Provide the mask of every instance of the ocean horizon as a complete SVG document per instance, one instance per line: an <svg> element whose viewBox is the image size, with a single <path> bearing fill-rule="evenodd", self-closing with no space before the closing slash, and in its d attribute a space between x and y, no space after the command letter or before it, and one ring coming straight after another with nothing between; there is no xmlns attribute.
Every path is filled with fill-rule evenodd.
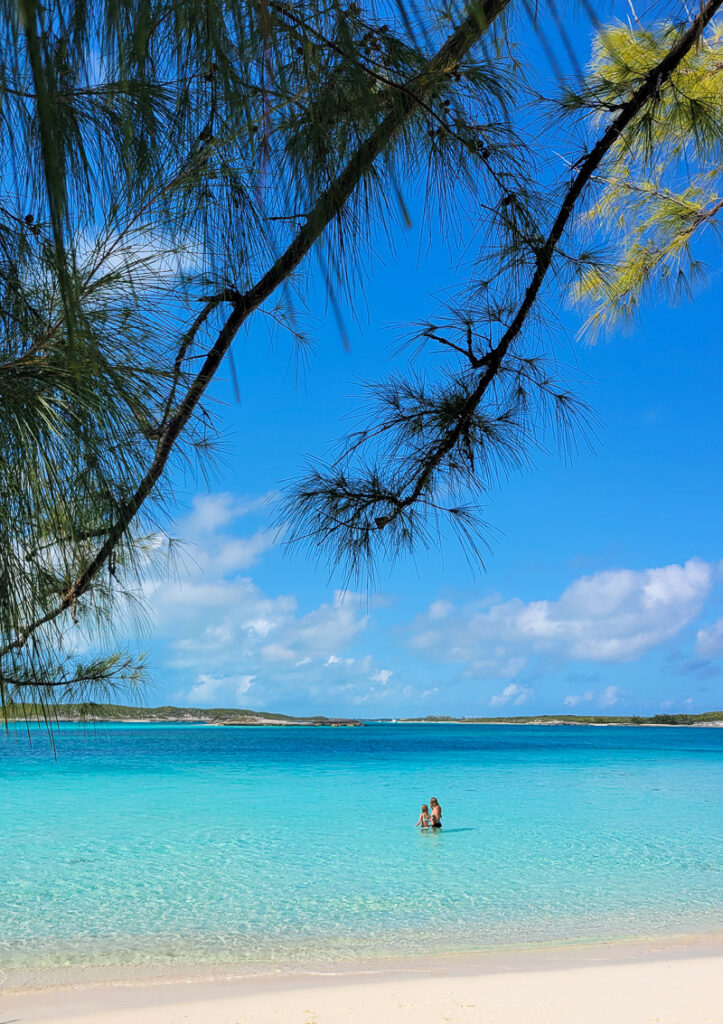
<svg viewBox="0 0 723 1024"><path fill-rule="evenodd" d="M700 934L723 930L723 868L719 833L723 814L723 729L689 727L649 729L423 723L346 729L160 724L60 725L51 744L47 732L11 726L0 742L0 787L4 817L0 848L5 869L0 918L0 964L5 971L142 965L231 964L297 965L309 962ZM443 804L443 830L424 834L414 827L421 805L433 795Z"/></svg>

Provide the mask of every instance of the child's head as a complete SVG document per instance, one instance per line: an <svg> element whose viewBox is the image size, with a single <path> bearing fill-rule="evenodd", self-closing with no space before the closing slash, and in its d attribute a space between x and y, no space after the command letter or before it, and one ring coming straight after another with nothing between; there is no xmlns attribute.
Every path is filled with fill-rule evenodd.
<svg viewBox="0 0 723 1024"><path fill-rule="evenodd" d="M421 807L422 814L423 813L428 813L428 808L427 804L423 804Z"/></svg>

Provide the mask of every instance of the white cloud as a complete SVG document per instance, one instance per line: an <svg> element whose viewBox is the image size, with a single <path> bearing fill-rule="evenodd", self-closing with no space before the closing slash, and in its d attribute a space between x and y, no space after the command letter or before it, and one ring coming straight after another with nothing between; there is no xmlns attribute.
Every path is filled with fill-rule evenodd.
<svg viewBox="0 0 723 1024"><path fill-rule="evenodd" d="M364 630L368 623L368 615L360 613L360 608L364 599L344 591L336 591L331 602L323 604L303 617L297 619L288 631L290 645L311 656L328 656L328 651L345 647L356 635Z"/></svg>
<svg viewBox="0 0 723 1024"><path fill-rule="evenodd" d="M446 600L439 600L430 604L428 612L429 618L433 620L442 619L446 618L453 611L453 606L451 602Z"/></svg>
<svg viewBox="0 0 723 1024"><path fill-rule="evenodd" d="M200 535L204 536L230 524L236 517L236 499L230 494L224 493L197 495L193 498L191 511L185 519L183 524L184 534L189 537Z"/></svg>
<svg viewBox="0 0 723 1024"><path fill-rule="evenodd" d="M600 707L604 708L611 707L619 702L622 692L619 687L610 685L606 688L600 698L599 703Z"/></svg>
<svg viewBox="0 0 723 1024"><path fill-rule="evenodd" d="M712 566L696 558L683 564L643 570L611 570L580 578L567 587L557 600L522 601L518 598L490 605L479 602L459 606L447 613L442 625L436 601L416 623L411 643L416 650L441 660L462 663L465 674L512 678L522 670L531 655L543 655L555 663L583 660L614 663L633 660L672 637L699 614L712 584Z"/></svg>
<svg viewBox="0 0 723 1024"><path fill-rule="evenodd" d="M581 695L577 694L569 695L565 697L563 702L565 706L573 707L583 702L589 702L593 700L594 695L592 691L588 691Z"/></svg>
<svg viewBox="0 0 723 1024"><path fill-rule="evenodd" d="M195 495L190 513L180 524L186 551L189 571L197 570L212 576L224 576L250 568L267 551L274 547L280 540L280 531L266 527L260 528L249 536L240 536L231 530L237 527L240 519L248 514L261 511L267 507L274 495L265 495L258 499L239 499L227 493Z"/></svg>
<svg viewBox="0 0 723 1024"><path fill-rule="evenodd" d="M368 602L364 596L336 590L330 599L302 614L292 594L269 596L242 570L277 540L272 531L262 529L246 537L235 534L244 524L238 520L249 512L258 511L261 503L222 494L197 497L187 518L178 524L180 539L192 546L192 552L175 579L148 579L143 588L155 621L155 635L164 648L165 667L173 669L179 686L175 699L201 703L234 703L251 688L256 705L280 706L290 693L303 692L307 697L332 695L348 683L360 693L368 688L368 676L378 668L370 653L355 657L346 654L346 649L362 635L368 623ZM320 680L317 666L325 664L335 669Z"/></svg>
<svg viewBox="0 0 723 1024"><path fill-rule="evenodd" d="M329 649L343 649L367 628L368 617L359 607L363 600L355 601L347 593L337 593L331 602L322 604L305 615L299 615L296 599L288 594L269 598L249 577L241 576L230 579L208 579L205 573L196 572L177 581L162 583L148 593L155 614L159 634L167 636L176 648L201 657L225 647L234 660L252 650L270 661L293 661L302 665L310 664L313 659L322 659L331 665L338 663L350 664L350 659L328 654ZM367 670L372 663L372 659L365 662Z"/></svg>
<svg viewBox="0 0 723 1024"><path fill-rule="evenodd" d="M380 669L370 677L371 682L376 682L385 687L393 675L393 671L385 669Z"/></svg>
<svg viewBox="0 0 723 1024"><path fill-rule="evenodd" d="M351 657L347 658L341 658L335 655L330 655L322 667L326 667L344 666L349 667L355 664L356 659Z"/></svg>
<svg viewBox="0 0 723 1024"><path fill-rule="evenodd" d="M197 677L197 682L186 695L189 702L198 702L202 704L212 701L221 692L234 692L238 699L248 692L256 677L252 675L232 676L216 676L206 673L200 673Z"/></svg>
<svg viewBox="0 0 723 1024"><path fill-rule="evenodd" d="M239 678L235 685L236 693L239 698L248 692L257 676L251 675L247 675L239 677Z"/></svg>
<svg viewBox="0 0 723 1024"><path fill-rule="evenodd" d="M329 665L351 665L354 659L328 654L329 649L343 649L365 630L368 618L350 598L336 596L332 602L322 604L305 615L299 615L295 598L288 595L269 597L248 577L209 580L199 573L178 580L158 584L148 596L156 621L156 634L167 640L170 650L175 652L175 664L204 670L210 657L234 667L248 659L259 659L271 663L285 663L300 667L322 659Z"/></svg>
<svg viewBox="0 0 723 1024"><path fill-rule="evenodd" d="M274 628L274 620L265 618L249 619L244 624L244 629L248 632L256 635L262 638L266 637L270 631Z"/></svg>
<svg viewBox="0 0 723 1024"><path fill-rule="evenodd" d="M278 540L278 530L262 529L257 531L250 537L229 539L218 546L211 559L210 570L224 574L246 569L250 567L257 562L261 555L275 546Z"/></svg>
<svg viewBox="0 0 723 1024"><path fill-rule="evenodd" d="M197 676L197 682L191 689L188 694L188 700L192 702L197 701L202 703L211 699L221 686L223 681L212 675L202 673Z"/></svg>
<svg viewBox="0 0 723 1024"><path fill-rule="evenodd" d="M273 662L291 662L297 660L297 655L294 650L280 643L264 645L260 650L260 654L265 660Z"/></svg>
<svg viewBox="0 0 723 1024"><path fill-rule="evenodd" d="M186 695L189 702L206 703L213 700L219 693L233 691L239 697L247 693L256 677L252 675L234 676L217 676L206 673L199 673L196 683Z"/></svg>
<svg viewBox="0 0 723 1024"><path fill-rule="evenodd" d="M697 650L700 656L706 658L713 658L723 656L723 617L720 617L712 626L700 629L697 633Z"/></svg>
<svg viewBox="0 0 723 1024"><path fill-rule="evenodd" d="M183 522L184 536L193 537L216 532L220 527L227 526L237 519L250 513L262 511L269 506L274 496L272 492L257 498L239 498L227 492L203 494L195 495L191 504L191 511Z"/></svg>
<svg viewBox="0 0 723 1024"><path fill-rule="evenodd" d="M533 694L533 689L515 684L508 684L500 694L494 695L490 698L490 705L497 706L505 704L511 701L517 706L521 705L527 701Z"/></svg>

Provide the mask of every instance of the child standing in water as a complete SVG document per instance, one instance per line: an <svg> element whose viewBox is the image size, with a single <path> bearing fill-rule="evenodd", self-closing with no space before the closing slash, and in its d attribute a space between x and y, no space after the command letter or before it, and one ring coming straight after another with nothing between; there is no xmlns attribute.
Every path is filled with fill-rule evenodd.
<svg viewBox="0 0 723 1024"><path fill-rule="evenodd" d="M421 813L415 827L420 827L423 829L429 829L431 826L431 820L427 804L423 804L421 807Z"/></svg>

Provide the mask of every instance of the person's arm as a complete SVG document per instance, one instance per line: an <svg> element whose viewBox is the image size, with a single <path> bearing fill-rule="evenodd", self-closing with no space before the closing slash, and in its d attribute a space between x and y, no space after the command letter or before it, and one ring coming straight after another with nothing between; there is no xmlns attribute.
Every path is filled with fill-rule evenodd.
<svg viewBox="0 0 723 1024"><path fill-rule="evenodd" d="M415 827L419 827L421 825L422 821L422 815L420 812L420 815L416 824Z"/></svg>

